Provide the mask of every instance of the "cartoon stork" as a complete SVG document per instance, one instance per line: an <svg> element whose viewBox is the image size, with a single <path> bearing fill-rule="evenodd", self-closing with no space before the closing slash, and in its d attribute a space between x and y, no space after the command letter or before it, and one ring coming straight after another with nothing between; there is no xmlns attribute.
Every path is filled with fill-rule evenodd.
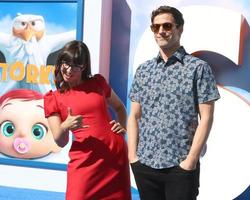
<svg viewBox="0 0 250 200"><path fill-rule="evenodd" d="M39 15L22 14L18 14L16 18L14 18L12 26L12 34L0 33L0 50L4 55L7 62L9 66L18 61L21 61L25 67L30 64L36 65L38 68L43 65L44 67L46 64L47 58L49 54L58 50L63 47L66 43L76 38L76 31L74 30L58 34L46 35L46 31L44 18ZM23 88L36 90L43 93L48 91L52 87L48 84L26 83L25 75L21 81L12 81L8 76L8 82L0 82L0 87L1 95L12 89Z"/></svg>

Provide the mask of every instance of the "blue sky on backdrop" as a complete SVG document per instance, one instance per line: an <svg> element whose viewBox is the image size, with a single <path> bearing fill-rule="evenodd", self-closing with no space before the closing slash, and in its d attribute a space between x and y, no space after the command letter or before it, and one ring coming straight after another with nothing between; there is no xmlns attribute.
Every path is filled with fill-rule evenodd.
<svg viewBox="0 0 250 200"><path fill-rule="evenodd" d="M149 17L147 18L149 19L152 9L154 9L160 6L161 5L168 5L180 8L184 6L195 5L220 6L218 7L221 7L231 9L235 11L241 12L244 16L250 20L250 5L249 0L219 0L221 1L215 0L153 0L155 1L149 0L143 0L143 4L142 5L141 1L135 0L126 0L129 5L132 11L132 15L138 19L145 17Z"/></svg>
<svg viewBox="0 0 250 200"><path fill-rule="evenodd" d="M10 33L12 21L15 17L17 13L26 14L42 15L45 21L46 29L47 34L64 32L68 30L76 29L77 5L77 3L57 2L48 3L44 2L37 2L33 3L29 2L22 2L18 3L8 2L0 2L0 22L1 32Z"/></svg>
<svg viewBox="0 0 250 200"><path fill-rule="evenodd" d="M131 34L131 49L133 49L137 46L137 42L138 42L141 35L150 24L150 15L153 9L155 9L160 6L163 5L168 5L173 6L179 8L187 6L200 5L212 6L216 6L225 8L233 10L240 13L247 19L249 24L250 24L250 4L249 0L219 0L221 1L215 0L152 0L143 0L143 5L140 0L127 0L127 2L132 12Z"/></svg>

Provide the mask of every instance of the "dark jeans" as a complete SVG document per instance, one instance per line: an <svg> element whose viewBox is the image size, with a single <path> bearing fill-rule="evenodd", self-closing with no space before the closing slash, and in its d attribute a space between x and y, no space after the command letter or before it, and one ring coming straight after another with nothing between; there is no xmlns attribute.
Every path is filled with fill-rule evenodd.
<svg viewBox="0 0 250 200"><path fill-rule="evenodd" d="M197 167L195 170L189 171L183 169L178 166L173 167L165 169L154 169L143 164L138 161L131 164L131 166L135 179L141 200L196 200L197 194L198 196L200 166L197 163Z"/></svg>

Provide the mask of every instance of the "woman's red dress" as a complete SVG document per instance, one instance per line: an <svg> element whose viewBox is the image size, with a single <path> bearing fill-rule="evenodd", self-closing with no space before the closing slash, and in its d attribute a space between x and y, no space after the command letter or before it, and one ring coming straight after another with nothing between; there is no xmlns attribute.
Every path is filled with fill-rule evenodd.
<svg viewBox="0 0 250 200"><path fill-rule="evenodd" d="M69 154L70 159L67 170L67 183L66 200L131 200L130 188L129 169L127 154L127 148L126 143L122 134L117 134L111 131L111 125L108 123L112 120L107 107L106 100L111 94L111 89L102 76L98 74L86 81L82 84L64 93L56 91L47 93L44 98L44 102L45 116L47 117L57 113L63 122L67 117L68 113L67 108L70 107L72 111L72 115L83 115L83 124L89 125L89 128L83 128L73 131L74 139Z"/></svg>

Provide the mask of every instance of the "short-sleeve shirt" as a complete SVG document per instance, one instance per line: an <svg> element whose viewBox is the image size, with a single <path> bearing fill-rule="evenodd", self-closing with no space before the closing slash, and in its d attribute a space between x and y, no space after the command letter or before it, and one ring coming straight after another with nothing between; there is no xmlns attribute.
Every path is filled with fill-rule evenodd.
<svg viewBox="0 0 250 200"><path fill-rule="evenodd" d="M179 165L180 162L185 159L190 149L195 131L198 125L198 104L214 101L220 98L216 83L210 67L206 62L187 53L183 47L180 47L165 63L160 54L156 57L140 65L137 69L130 91L129 98L133 101L140 103L142 111L142 115L139 121L139 140L137 154L141 163L156 169L167 168Z"/></svg>

